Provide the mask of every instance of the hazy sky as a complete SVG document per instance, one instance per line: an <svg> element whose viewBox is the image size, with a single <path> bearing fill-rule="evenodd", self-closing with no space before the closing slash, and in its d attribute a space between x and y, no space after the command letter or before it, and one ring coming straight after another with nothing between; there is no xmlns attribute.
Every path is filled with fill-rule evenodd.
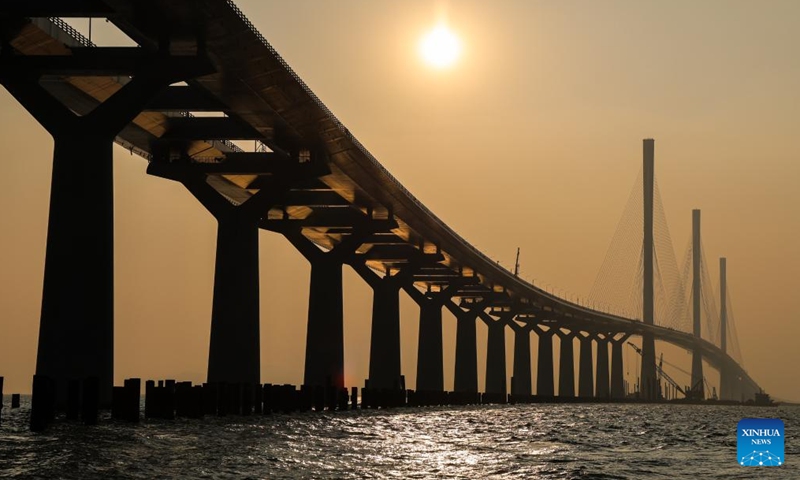
<svg viewBox="0 0 800 480"><path fill-rule="evenodd" d="M795 1L491 1L238 1L239 5L262 33L335 114L406 187L466 239L506 266L512 266L517 246L522 248L522 276L575 295L588 296L641 165L641 139L656 138L656 173L678 255L690 236L692 208L702 208L705 251L716 283L718 256L728 257L729 284L746 369L770 393L784 399L800 399L798 376L800 319L796 290L800 259L796 245L800 230L800 147L796 141L800 108L799 3ZM179 184L145 175L146 161L115 149L116 276L116 382L130 376L203 380L206 372L216 234L215 220ZM6 378L6 393L29 390L34 369L40 307L53 140L4 90L0 90L0 151L6 167L0 179L0 370ZM276 383L302 381L309 266L282 236L261 232L262 381ZM347 385L362 386L368 367L371 291L349 268L345 269L345 348ZM416 44L443 16L462 42L462 57L451 69L435 70L421 62ZM412 388L415 383L418 308L402 293L403 369ZM452 388L454 320L445 314L445 387ZM690 359L684 350L670 348L664 357L688 369ZM486 330L479 326L479 378L483 387ZM626 350L627 371L633 376L635 355Z"/></svg>

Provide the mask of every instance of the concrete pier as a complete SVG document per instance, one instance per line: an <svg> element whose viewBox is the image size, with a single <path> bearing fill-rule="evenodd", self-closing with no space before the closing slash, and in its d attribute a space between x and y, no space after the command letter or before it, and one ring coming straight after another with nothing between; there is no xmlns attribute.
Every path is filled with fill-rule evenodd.
<svg viewBox="0 0 800 480"><path fill-rule="evenodd" d="M342 264L336 258L321 257L312 261L309 297L304 383L313 386L323 386L330 381L337 386L344 386L343 304L342 295Z"/></svg>
<svg viewBox="0 0 800 480"><path fill-rule="evenodd" d="M560 340L559 382L558 396L564 398L575 398L575 379L574 356L574 341L575 335L573 332L565 333L557 328L555 332Z"/></svg>
<svg viewBox="0 0 800 480"><path fill-rule="evenodd" d="M505 332L507 323L505 319L501 318L497 319L492 319L490 315L483 313L480 318L485 322L488 328L486 372L485 381L485 393L505 396L507 393L506 377Z"/></svg>
<svg viewBox="0 0 800 480"><path fill-rule="evenodd" d="M227 218L220 214L218 221L215 273L207 379L208 383L230 382L260 383L260 325L259 256L257 218L246 222L234 215Z"/></svg>
<svg viewBox="0 0 800 480"><path fill-rule="evenodd" d="M538 337L537 387L537 395L540 397L549 398L555 396L554 385L553 345L554 329L543 330L540 326L534 326L533 329L536 333Z"/></svg>
<svg viewBox="0 0 800 480"><path fill-rule="evenodd" d="M114 364L113 341L114 312L113 224L113 202L112 133L102 134L87 124L84 132L54 132L55 144L42 304L36 374L54 380L56 408L61 410L66 406L68 381L72 378L96 377L99 381L98 387L102 405L110 406ZM87 198L87 192L92 192L91 199Z"/></svg>
<svg viewBox="0 0 800 480"><path fill-rule="evenodd" d="M420 299L414 298L420 308L420 317L417 364L417 377L416 391L421 392L444 392L443 363L442 304L437 300L425 298Z"/></svg>
<svg viewBox="0 0 800 480"><path fill-rule="evenodd" d="M476 320L478 313L470 309L465 311L456 306L455 309L451 309L456 315L457 324L454 387L454 392L478 393L477 365Z"/></svg>
<svg viewBox="0 0 800 480"><path fill-rule="evenodd" d="M609 343L607 335L603 334L599 334L595 336L595 341L597 346L596 365L596 374L595 397L599 399L610 399L609 353L608 351Z"/></svg>
<svg viewBox="0 0 800 480"><path fill-rule="evenodd" d="M531 349L530 336L530 327L527 325L521 325L512 321L510 324L514 333L514 347L513 368L512 395L519 397L526 397L532 395Z"/></svg>
<svg viewBox="0 0 800 480"><path fill-rule="evenodd" d="M580 345L579 354L579 387L578 396L581 398L594 398L594 380L592 368L592 335L578 334L577 337Z"/></svg>
<svg viewBox="0 0 800 480"><path fill-rule="evenodd" d="M388 274L381 279L373 272L365 267L359 270L363 277L370 285L373 290L372 321L369 368L369 378L371 387L377 389L399 389L401 372L399 292L400 284L397 279Z"/></svg>

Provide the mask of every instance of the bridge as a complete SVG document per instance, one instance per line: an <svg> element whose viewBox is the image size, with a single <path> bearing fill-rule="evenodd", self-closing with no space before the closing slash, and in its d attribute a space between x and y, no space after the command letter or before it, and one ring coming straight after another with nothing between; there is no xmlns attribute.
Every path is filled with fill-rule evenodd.
<svg viewBox="0 0 800 480"><path fill-rule="evenodd" d="M401 388L399 309L398 296L402 288L420 306L417 391L443 392L442 309L448 309L457 317L455 392L479 392L475 323L485 322L489 330L485 393L506 395L505 333L509 328L515 337L511 394L531 396L531 331L538 337L537 396L623 399L627 394L623 378L623 346L632 335L642 338L640 399L661 399L656 363L655 340L667 342L693 352L692 379L693 394L703 399L702 360L721 371L720 397L726 401L750 398L761 389L726 349L724 332L719 343L702 337L699 322L699 294L695 290L692 332L661 326L654 319L653 209L654 141L643 141L643 276L641 320L568 301L519 278L472 246L407 191L322 103L230 0L5 0L0 7L0 82L54 138L53 172L36 377L52 379L59 404L65 403L70 379L98 378L100 403L110 403L113 381L113 229L112 142L148 160L148 174L183 184L218 221L208 381L260 384L258 232L261 228L284 236L311 264L304 384L344 387L342 268L349 264L374 291L369 372L370 388ZM138 47L97 47L61 19L72 17L105 18L137 43ZM554 385L553 338L560 339L559 386ZM575 342L579 347L577 376L573 358ZM697 276L701 257L695 253L694 272ZM253 143L253 149L241 149L241 140ZM699 238L699 212L696 216L696 242Z"/></svg>

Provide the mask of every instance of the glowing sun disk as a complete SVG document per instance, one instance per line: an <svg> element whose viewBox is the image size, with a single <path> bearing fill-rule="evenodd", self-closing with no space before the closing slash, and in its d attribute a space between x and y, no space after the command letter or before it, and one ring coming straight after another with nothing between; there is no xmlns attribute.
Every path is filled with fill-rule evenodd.
<svg viewBox="0 0 800 480"><path fill-rule="evenodd" d="M438 68L443 68L451 66L458 58L461 50L461 46L458 38L444 24L436 27L423 38L420 44L420 52L424 60L429 64Z"/></svg>

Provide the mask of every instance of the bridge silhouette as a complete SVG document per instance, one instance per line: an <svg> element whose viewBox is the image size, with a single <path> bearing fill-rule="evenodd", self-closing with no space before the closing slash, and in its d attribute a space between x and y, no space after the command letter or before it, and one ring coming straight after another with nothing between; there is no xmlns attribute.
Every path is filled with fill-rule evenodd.
<svg viewBox="0 0 800 480"><path fill-rule="evenodd" d="M692 351L691 397L704 399L702 361L720 370L722 400L750 399L760 388L728 351L729 326L719 325L720 335L703 337L700 323L702 262L698 211L695 215L691 332L664 326L655 320L654 205L654 141L643 141L643 174L641 319L571 302L519 278L471 245L432 213L397 181L323 104L230 0L189 1L77 0L4 1L0 7L0 82L55 139L41 322L33 396L53 388L59 406L67 403L69 380L97 378L100 404L111 404L113 380L113 229L112 142L148 160L148 174L181 183L218 221L208 374L208 383L260 384L258 232L260 228L283 235L311 264L304 385L344 388L342 268L349 264L374 292L368 386L372 389L401 389L399 294L402 288L420 307L416 390L423 393L444 391L442 311L446 307L457 319L454 391L478 393L476 323L480 320L489 327L485 393L506 399L505 333L510 330L514 337L513 372L510 393L520 399L532 395L531 331L538 335L537 397L623 399L628 394L623 375L623 346L633 335L642 339L641 377L637 393L642 400L660 400L663 394L657 370L656 339ZM60 19L70 17L105 17L139 45L128 48L96 46ZM559 383L555 389L553 349L555 337L560 340ZM253 143L252 150L241 149L241 140ZM576 341L579 357L577 372L574 363Z"/></svg>

